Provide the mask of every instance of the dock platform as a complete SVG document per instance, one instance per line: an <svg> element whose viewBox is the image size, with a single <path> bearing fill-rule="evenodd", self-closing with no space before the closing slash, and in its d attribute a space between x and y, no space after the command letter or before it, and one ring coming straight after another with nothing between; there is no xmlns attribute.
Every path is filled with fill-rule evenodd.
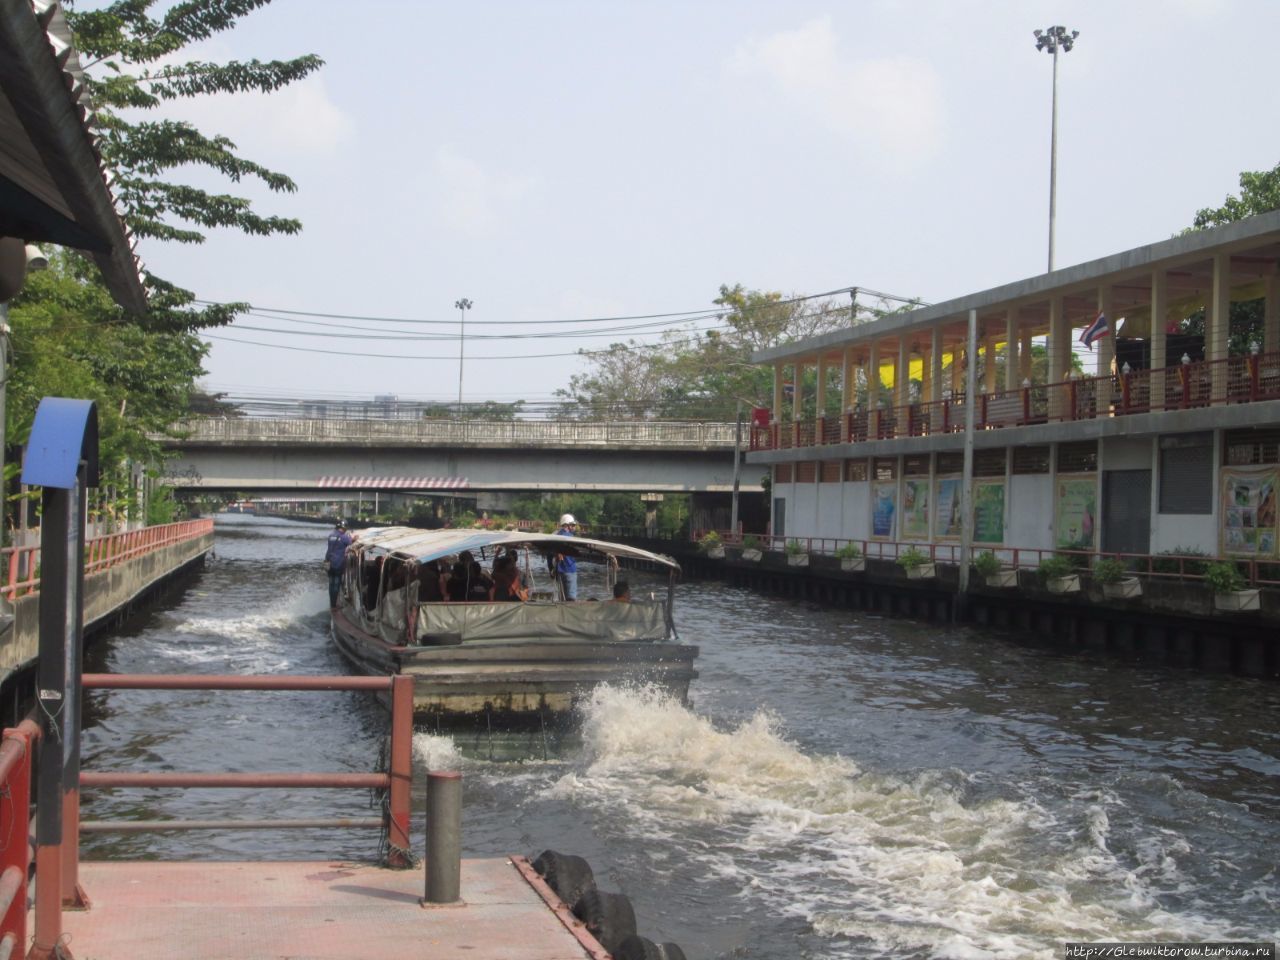
<svg viewBox="0 0 1280 960"><path fill-rule="evenodd" d="M307 960L334 960L367 957L382 960L580 960L609 956L560 904L530 872L523 858L462 860L462 904L423 907L423 870L394 870L373 865L338 861L300 862L189 862L81 861L78 878L91 904L88 910L63 912L64 943L78 960L230 960L236 958Z"/></svg>

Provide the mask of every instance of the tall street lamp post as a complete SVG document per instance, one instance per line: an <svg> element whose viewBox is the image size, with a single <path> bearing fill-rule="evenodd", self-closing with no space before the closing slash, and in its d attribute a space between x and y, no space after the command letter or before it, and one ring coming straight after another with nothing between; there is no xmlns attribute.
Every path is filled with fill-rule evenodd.
<svg viewBox="0 0 1280 960"><path fill-rule="evenodd" d="M460 327L459 360L458 395L457 403L458 417L462 417L463 383L463 372L465 337L465 319L466 311L473 307L473 303L469 299L463 298L455 301L455 308L459 309L461 318Z"/></svg>
<svg viewBox="0 0 1280 960"><path fill-rule="evenodd" d="M1056 214L1056 164L1057 142L1057 97L1058 51L1070 52L1080 32L1074 30L1070 31L1060 25L1054 25L1043 31L1038 29L1033 31L1036 41L1037 50L1045 50L1053 56L1051 151L1049 225L1048 268L1051 273L1054 267L1054 234Z"/></svg>

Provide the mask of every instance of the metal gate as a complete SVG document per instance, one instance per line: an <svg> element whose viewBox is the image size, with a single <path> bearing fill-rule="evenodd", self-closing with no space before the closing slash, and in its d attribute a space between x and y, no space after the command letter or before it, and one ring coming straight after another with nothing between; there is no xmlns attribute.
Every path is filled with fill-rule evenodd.
<svg viewBox="0 0 1280 960"><path fill-rule="evenodd" d="M773 499L773 511L771 531L771 535L776 538L785 537L785 527L786 499L779 497Z"/></svg>
<svg viewBox="0 0 1280 960"><path fill-rule="evenodd" d="M1101 550L1107 553L1124 553L1147 554L1150 548L1151 470L1115 470L1103 472L1103 525Z"/></svg>

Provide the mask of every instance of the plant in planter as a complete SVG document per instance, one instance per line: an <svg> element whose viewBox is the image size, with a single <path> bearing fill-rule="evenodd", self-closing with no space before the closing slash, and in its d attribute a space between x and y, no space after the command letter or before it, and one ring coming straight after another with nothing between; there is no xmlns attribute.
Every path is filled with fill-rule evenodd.
<svg viewBox="0 0 1280 960"><path fill-rule="evenodd" d="M994 587L1012 587L1017 586L1017 569L1006 568L993 551L987 550L977 555L972 561L972 566L975 571L982 576L985 584Z"/></svg>
<svg viewBox="0 0 1280 960"><path fill-rule="evenodd" d="M909 547L898 555L896 563L903 568L909 579L927 579L935 576L935 565L928 554L914 547Z"/></svg>
<svg viewBox="0 0 1280 960"><path fill-rule="evenodd" d="M861 571L865 569L865 560L858 545L850 541L838 549L835 553L835 557L839 559L842 570L848 572Z"/></svg>
<svg viewBox="0 0 1280 960"><path fill-rule="evenodd" d="M1059 555L1053 555L1042 560L1037 570L1037 574L1050 592L1059 594L1078 592L1080 588L1079 578L1074 561L1070 557Z"/></svg>
<svg viewBox="0 0 1280 960"><path fill-rule="evenodd" d="M746 561L751 562L759 562L762 557L762 553L759 537L750 534L743 537L741 558Z"/></svg>
<svg viewBox="0 0 1280 960"><path fill-rule="evenodd" d="M1216 561L1206 564L1204 572L1204 580L1214 593L1214 606L1217 610L1237 612L1260 609L1260 594L1257 588L1246 588L1244 578L1235 564L1228 561Z"/></svg>
<svg viewBox="0 0 1280 960"><path fill-rule="evenodd" d="M706 556L711 559L723 559L725 555L725 549L720 537L716 531L708 531L698 542L699 550Z"/></svg>
<svg viewBox="0 0 1280 960"><path fill-rule="evenodd" d="M1141 596L1142 591L1141 582L1137 577L1128 575L1128 570L1124 562L1116 558L1103 557L1097 560L1092 567L1092 579L1103 587L1104 596L1110 599L1121 599Z"/></svg>
<svg viewBox="0 0 1280 960"><path fill-rule="evenodd" d="M797 540L794 539L787 542L784 549L787 559L788 566L808 567L809 563L809 556L808 552L802 544Z"/></svg>

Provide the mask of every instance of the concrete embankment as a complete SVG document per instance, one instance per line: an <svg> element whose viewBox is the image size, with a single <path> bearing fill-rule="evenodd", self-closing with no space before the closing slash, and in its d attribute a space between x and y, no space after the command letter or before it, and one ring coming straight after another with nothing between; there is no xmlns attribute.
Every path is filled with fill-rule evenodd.
<svg viewBox="0 0 1280 960"><path fill-rule="evenodd" d="M214 543L212 522L208 521L206 531L169 543L158 544L86 575L84 583L84 619L86 635L108 627L127 616L137 605L170 581L201 565ZM34 664L38 649L39 633L39 592L34 592L17 598L12 605L13 621L0 632L0 683L7 684L12 677Z"/></svg>
<svg viewBox="0 0 1280 960"><path fill-rule="evenodd" d="M1015 642L1043 645L1070 652L1110 655L1122 660L1265 677L1280 676L1280 591L1262 589L1260 611L1244 613L1215 612L1213 594L1200 580L1146 579L1143 596L1119 600L1106 599L1101 588L1082 573L1080 592L1063 595L1050 594L1030 568L1019 571L1016 587L987 588L975 573L969 594L959 595L957 567L938 565L936 578L910 581L894 561L869 559L863 571L845 572L836 557L813 555L805 567L789 565L785 553L767 551L759 562L745 561L731 547L724 559L709 559L692 544L676 541L626 539L636 546L676 557L686 577L719 579L766 593L879 615L972 624Z"/></svg>

